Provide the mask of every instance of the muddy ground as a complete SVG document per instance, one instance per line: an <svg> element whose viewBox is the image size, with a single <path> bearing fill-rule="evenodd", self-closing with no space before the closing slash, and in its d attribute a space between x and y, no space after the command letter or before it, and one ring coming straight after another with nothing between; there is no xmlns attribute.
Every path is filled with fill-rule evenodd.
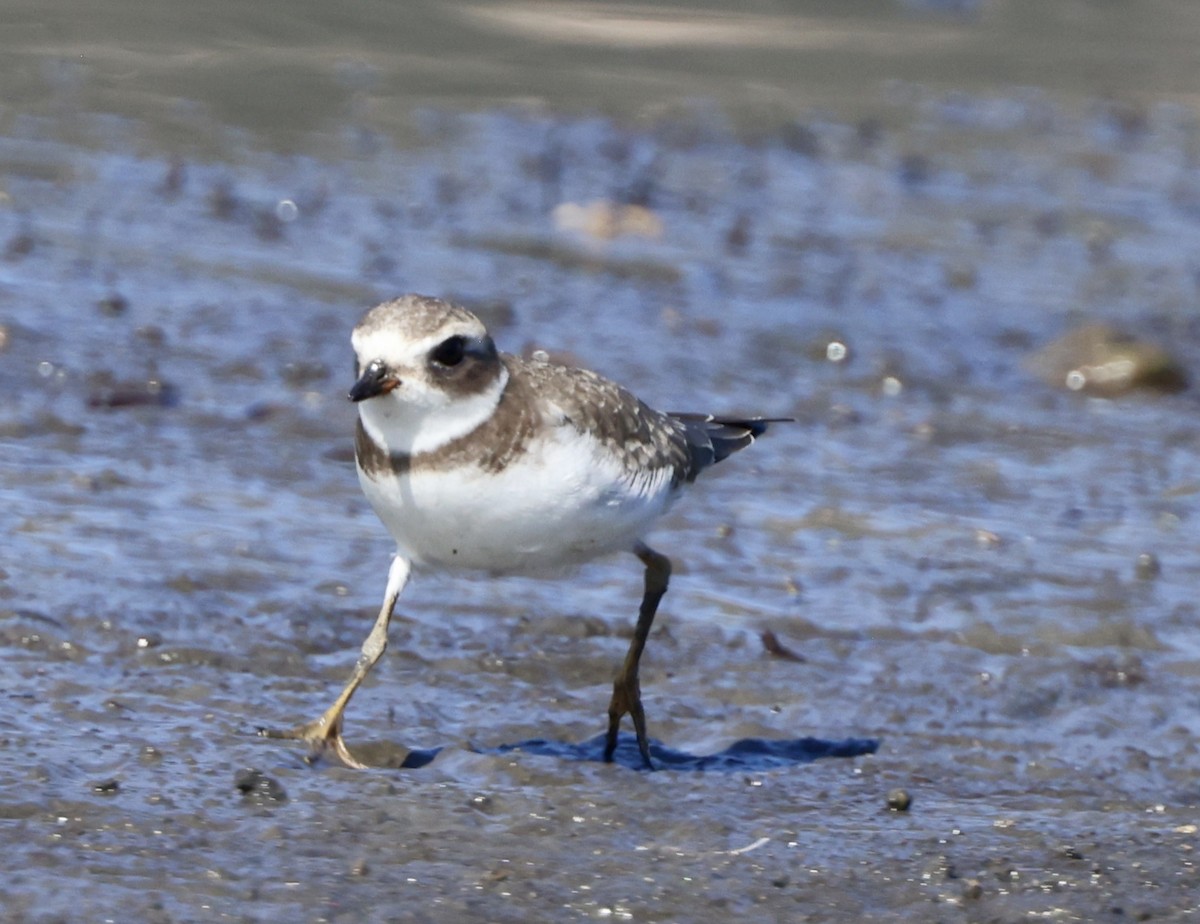
<svg viewBox="0 0 1200 924"><path fill-rule="evenodd" d="M11 921L862 921L1181 920L1196 913L1200 681L1197 602L1198 401L1185 380L1200 371L1200 125L1169 49L1193 46L1187 5L1157 4L1159 27L1178 39L1156 46L1113 12L1082 11L1078 40L1162 52L1164 83L1123 94L1017 86L1012 77L830 75L826 98L750 118L719 91L601 115L589 100L404 100L381 112L393 75L346 64L358 35L323 32L310 20L311 69L348 88L317 124L265 132L161 84L138 111L134 70L118 99L120 54L80 63L70 40L27 13L22 98L0 113L0 686L7 709L0 721L0 907ZM743 760L646 772L592 760L612 677L628 642L641 576L633 557L603 560L559 581L418 576L404 596L387 655L350 708L346 735L370 760L396 761L407 747L438 752L423 768L349 771L253 733L316 716L344 681L382 595L390 541L360 495L352 465L349 330L366 306L406 290L455 297L480 312L505 350L545 349L619 379L656 407L796 417L704 478L651 538L677 567L643 666L643 692L655 741L690 757L811 737L858 756ZM1023 5L899 5L888 14L914 42L898 69L931 47L982 48ZM1125 352L1097 361L1063 335L1100 322L1162 351L1172 375L1137 378ZM836 20L864 55L892 22ZM236 74L257 60L250 44L222 46ZM651 81L682 66L655 59L628 79ZM169 72L160 47L124 63ZM222 58L212 52L211 99L223 99ZM841 106L859 80L875 89Z"/></svg>

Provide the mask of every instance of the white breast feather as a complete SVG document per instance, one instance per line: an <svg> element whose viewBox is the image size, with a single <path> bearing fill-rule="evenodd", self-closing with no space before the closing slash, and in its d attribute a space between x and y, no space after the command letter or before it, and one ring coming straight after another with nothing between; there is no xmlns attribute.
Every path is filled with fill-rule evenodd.
<svg viewBox="0 0 1200 924"><path fill-rule="evenodd" d="M398 477L378 472L376 481L359 472L365 494L397 542L400 553L421 566L478 569L499 573L534 573L574 565L609 552L629 549L667 508L675 492L671 488L672 472L668 466L632 477L601 443L568 427L556 427L499 472L485 472L471 465L448 470L421 469Z"/></svg>

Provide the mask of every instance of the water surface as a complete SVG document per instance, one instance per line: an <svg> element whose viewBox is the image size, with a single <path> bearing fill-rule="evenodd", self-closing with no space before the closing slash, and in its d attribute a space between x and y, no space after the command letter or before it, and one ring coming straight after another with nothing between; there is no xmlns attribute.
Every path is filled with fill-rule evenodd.
<svg viewBox="0 0 1200 924"><path fill-rule="evenodd" d="M0 133L0 391L0 653L8 711L0 726L0 826L7 859L0 904L14 920L191 920L797 920L1177 918L1194 907L1200 647L1196 641L1196 401L1191 391L1090 398L1037 376L1028 357L1082 322L1105 321L1168 348L1185 369L1197 369L1200 220L1192 6L1158 2L1133 21L1123 8L994 4L754 8L737 17L690 5L671 18L639 8L494 5L364 6L333 21L314 3L151 16L137 3L85 10L29 3L2 38ZM657 407L796 416L704 479L651 538L677 569L644 663L643 688L653 737L687 755L717 754L739 740L878 740L876 754L736 772L637 772L571 756L603 729L609 682L628 642L641 576L632 556L599 562L560 582L419 577L405 594L388 654L350 708L347 735L368 754L440 748L425 768L352 773L252 733L315 716L344 680L382 594L390 542L359 493L350 460L349 328L372 302L411 289L454 297L481 312L506 350L549 349L620 380ZM662 231L607 238L562 228L562 203L644 206ZM886 808L897 787L913 798L908 812ZM550 754L507 745L548 740Z"/></svg>

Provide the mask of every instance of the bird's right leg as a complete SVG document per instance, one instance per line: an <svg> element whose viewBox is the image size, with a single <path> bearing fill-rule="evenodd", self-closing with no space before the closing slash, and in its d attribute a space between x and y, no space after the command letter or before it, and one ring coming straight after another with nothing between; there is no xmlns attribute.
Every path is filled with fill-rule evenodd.
<svg viewBox="0 0 1200 924"><path fill-rule="evenodd" d="M342 728L344 712L351 698L386 649L389 623L396 603L410 576L411 566L408 560L396 554L390 567L384 601L373 627L364 644L349 681L328 709L317 719L290 729L278 730L259 728L258 733L263 737L303 741L310 746L310 761L329 749L347 766L358 769L366 769L366 765L357 760L350 752L342 736Z"/></svg>

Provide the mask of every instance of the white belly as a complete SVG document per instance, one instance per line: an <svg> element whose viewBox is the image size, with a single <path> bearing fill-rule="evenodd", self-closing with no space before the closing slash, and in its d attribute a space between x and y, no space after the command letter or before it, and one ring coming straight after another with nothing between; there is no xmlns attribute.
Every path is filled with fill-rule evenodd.
<svg viewBox="0 0 1200 924"><path fill-rule="evenodd" d="M629 550L667 508L674 495L669 468L632 483L600 446L570 430L562 429L496 474L471 466L445 471L418 469L400 476L380 472L371 477L358 472L365 495L396 541L400 554L419 566L452 569L479 569L497 573L534 573L564 568L616 550Z"/></svg>

